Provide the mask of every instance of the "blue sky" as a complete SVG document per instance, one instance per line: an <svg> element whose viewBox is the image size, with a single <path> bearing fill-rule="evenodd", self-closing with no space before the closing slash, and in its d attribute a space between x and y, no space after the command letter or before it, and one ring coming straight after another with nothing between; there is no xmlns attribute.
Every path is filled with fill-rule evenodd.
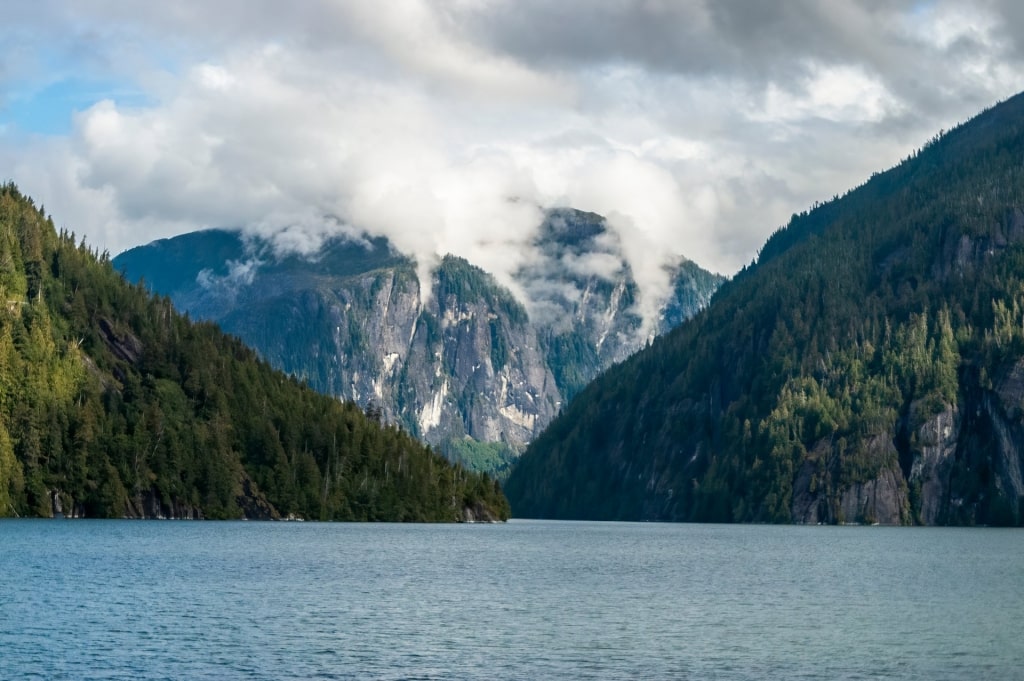
<svg viewBox="0 0 1024 681"><path fill-rule="evenodd" d="M136 108L152 103L146 93L132 88L129 83L83 77L72 74L41 86L35 83L21 82L10 85L0 115L0 124L5 127L8 135L45 135L66 136L71 133L73 116L76 112L83 112L104 99L113 100L119 107Z"/></svg>
<svg viewBox="0 0 1024 681"><path fill-rule="evenodd" d="M767 236L797 211L846 190L899 161L935 134L1024 88L1024 9L1011 0L951 1L795 0L783 3L688 0L666 3L601 0L399 1L387 6L360 0L310 0L287 8L273 0L149 3L102 0L42 0L9 5L0 37L6 47L0 71L0 173L47 206L57 221L113 253L158 238L206 227L235 226L270 237L286 249L308 251L337 229L383 235L426 264L451 251L493 270L501 279L531 256L530 240L543 208L568 205L605 214L622 237L635 271L651 273L641 285L655 297L664 285L659 264L682 255L729 274L752 259Z"/></svg>

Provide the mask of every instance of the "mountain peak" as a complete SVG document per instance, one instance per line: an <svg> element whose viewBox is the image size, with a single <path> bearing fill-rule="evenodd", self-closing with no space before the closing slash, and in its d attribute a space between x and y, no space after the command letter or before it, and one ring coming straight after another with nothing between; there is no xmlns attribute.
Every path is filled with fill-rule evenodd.
<svg viewBox="0 0 1024 681"><path fill-rule="evenodd" d="M208 234L221 255L250 258L212 266L201 245L203 234L187 236L188 249L163 243L130 251L114 260L130 279L143 278L196 318L212 320L252 345L270 363L307 381L318 390L379 410L385 417L444 450L493 459L493 443L505 447L506 457L517 454L584 384L604 368L640 347L647 339L638 337L641 321L632 308L637 288L614 233L598 215L561 208L550 213L538 233L535 261L515 274L516 285L526 293L527 306L482 269L457 255L444 255L425 283L420 281L415 262L395 252L382 238L328 243L311 258L292 255L274 260L260 242L233 243L220 232ZM678 287L665 307L671 321L694 314L707 301L720 279L691 266L679 270ZM163 270L194 274L190 283L186 274L164 277ZM215 282L244 283L242 287L212 286ZM243 265L255 259L260 265L248 270Z"/></svg>
<svg viewBox="0 0 1024 681"><path fill-rule="evenodd" d="M258 360L253 352L209 323L194 323L140 287L127 285L106 260L62 232L12 185L0 187L0 285L5 303L0 318L0 515L185 518L299 518L410 521L456 521L471 516L506 519L507 505L492 481L449 465L409 435L367 418L357 407L317 394ZM145 262L170 253L194 272L213 272L246 254L236 233L215 231L159 242L137 254ZM181 286L181 274L157 272L154 280Z"/></svg>
<svg viewBox="0 0 1024 681"><path fill-rule="evenodd" d="M708 308L596 380L530 445L505 487L517 515L567 518L834 523L1015 524L1023 521L1024 426L1020 377L1024 372L1024 284L1024 165L1024 99L1020 95L931 141L909 159L842 196L798 215L768 240L757 262L721 288Z"/></svg>

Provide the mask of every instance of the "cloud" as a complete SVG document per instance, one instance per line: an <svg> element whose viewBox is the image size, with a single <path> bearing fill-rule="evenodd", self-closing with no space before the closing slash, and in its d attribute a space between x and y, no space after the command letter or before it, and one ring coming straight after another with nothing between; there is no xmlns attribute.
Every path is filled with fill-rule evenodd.
<svg viewBox="0 0 1024 681"><path fill-rule="evenodd" d="M196 278L197 283L204 289L230 295L234 294L239 287L246 286L252 283L259 268L266 263L256 258L250 258L243 261L237 261L231 260L227 261L228 273L222 276L218 276L210 269L204 269L200 271Z"/></svg>
<svg viewBox="0 0 1024 681"><path fill-rule="evenodd" d="M45 204L58 221L113 252L160 237L206 227L242 227L290 252L311 253L333 233L384 235L419 261L423 276L444 252L462 255L523 295L514 274L536 257L531 245L545 208L569 206L606 215L641 286L640 306L648 316L669 285L663 266L683 256L726 274L749 262L768 234L813 202L842 192L904 157L934 134L1024 87L1024 13L1014 1L989 0L971 6L949 1L784 2L604 0L461 0L446 3L406 0L386 11L371 2L303 2L285 11L273 0L154 3L43 0L30 8L11 7L0 30L6 56L0 76L4 90L29 100L49 83L75 78L119 86L67 111L68 134L31 135L0 119L0 170ZM566 264L593 273L609 272L615 263L599 257Z"/></svg>
<svg viewBox="0 0 1024 681"><path fill-rule="evenodd" d="M623 261L614 254L602 252L591 252L578 255L570 253L561 257L559 261L561 268L571 276L586 277L594 276L609 281L615 281L623 272Z"/></svg>

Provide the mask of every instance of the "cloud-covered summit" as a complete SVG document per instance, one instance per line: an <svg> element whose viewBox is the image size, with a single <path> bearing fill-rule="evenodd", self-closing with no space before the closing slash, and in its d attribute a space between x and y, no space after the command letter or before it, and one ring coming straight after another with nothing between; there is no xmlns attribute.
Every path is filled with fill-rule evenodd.
<svg viewBox="0 0 1024 681"><path fill-rule="evenodd" d="M460 254L509 282L532 256L531 244L546 209L565 205L606 215L645 291L656 297L668 285L662 265L684 255L713 270L732 272L751 259L766 236L796 211L849 188L902 158L934 134L1024 87L1021 41L1024 13L1015 2L881 2L596 1L485 0L376 2L311 0L287 8L269 0L155 3L54 1L8 6L0 35L7 47L0 71L0 160L5 174L43 202L57 220L113 252L160 237L211 226L240 226L297 252L310 252L337 231L384 235L427 268L443 253ZM65 122L62 128L42 129L43 110Z"/></svg>

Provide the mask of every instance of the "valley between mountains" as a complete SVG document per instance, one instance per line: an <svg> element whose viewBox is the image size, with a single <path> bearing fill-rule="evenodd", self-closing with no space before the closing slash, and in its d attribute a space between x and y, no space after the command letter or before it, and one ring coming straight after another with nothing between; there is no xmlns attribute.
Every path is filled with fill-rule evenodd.
<svg viewBox="0 0 1024 681"><path fill-rule="evenodd" d="M757 261L721 287L706 310L592 382L529 448L504 486L517 516L666 521L963 525L1021 525L1024 513L1024 95L1017 95L931 141L896 167L877 174L850 192L795 216L763 245Z"/></svg>
<svg viewBox="0 0 1024 681"><path fill-rule="evenodd" d="M367 417L357 406L321 395L258 358L254 352L212 324L194 322L179 314L168 300L126 283L112 266L108 255L94 251L67 230L58 231L43 210L11 184L0 186L0 366L0 516L211 519L297 519L441 522L508 519L509 506L496 482L448 462L402 430Z"/></svg>
<svg viewBox="0 0 1024 681"><path fill-rule="evenodd" d="M664 271L665 295L651 305L603 217L568 209L550 210L533 243L536 254L504 284L464 259L446 255L422 283L415 263L382 239L366 236L329 239L315 256L281 253L271 243L229 231L198 232L134 249L111 261L61 230L11 183L0 194L0 285L6 305L0 329L0 514L156 517L290 517L363 520L488 520L518 517L646 521L988 525L1022 525L1024 506L1024 95L1019 95L932 139L900 164L844 194L796 215L766 241L756 260L727 282L683 259ZM468 468L508 477L502 489L494 479Z"/></svg>
<svg viewBox="0 0 1024 681"><path fill-rule="evenodd" d="M669 288L656 304L657 318L645 320L638 311L639 289L616 232L598 215L567 209L550 210L533 240L534 257L513 276L519 297L484 270L454 255L442 258L427 283L418 281L416 262L398 252L383 239L333 238L314 255L279 254L271 243L233 231L198 232L132 249L114 259L114 266L130 280L140 281L194 318L213 321L255 349L266 361L326 394L354 402L385 422L396 424L453 459L475 469L503 476L515 459L589 380L702 309L723 279L684 259L664 272Z"/></svg>

